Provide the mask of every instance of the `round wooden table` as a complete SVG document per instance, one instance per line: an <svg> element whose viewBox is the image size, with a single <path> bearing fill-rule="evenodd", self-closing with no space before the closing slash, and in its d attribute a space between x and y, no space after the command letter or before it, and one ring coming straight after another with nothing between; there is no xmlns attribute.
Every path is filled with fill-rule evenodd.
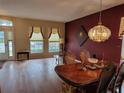
<svg viewBox="0 0 124 93"><path fill-rule="evenodd" d="M101 71L101 69L97 69L93 70L87 69L86 71L82 70L81 69L81 64L79 63L75 63L77 64L70 64L57 66L56 65L55 70L58 75L62 80L71 85L78 88L82 88L86 86L87 85L91 84L92 83L96 83L94 82L98 81Z"/></svg>

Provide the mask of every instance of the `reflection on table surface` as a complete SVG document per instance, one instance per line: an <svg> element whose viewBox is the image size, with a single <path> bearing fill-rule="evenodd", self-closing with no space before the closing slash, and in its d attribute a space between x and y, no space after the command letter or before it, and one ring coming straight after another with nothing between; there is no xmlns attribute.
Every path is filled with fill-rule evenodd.
<svg viewBox="0 0 124 93"><path fill-rule="evenodd" d="M56 73L60 76L61 79L70 84L74 86L83 86L97 81L100 75L101 71L101 69L94 69L96 70L86 69L85 71L81 69L81 64L79 63L75 64L71 64L56 66L55 69Z"/></svg>

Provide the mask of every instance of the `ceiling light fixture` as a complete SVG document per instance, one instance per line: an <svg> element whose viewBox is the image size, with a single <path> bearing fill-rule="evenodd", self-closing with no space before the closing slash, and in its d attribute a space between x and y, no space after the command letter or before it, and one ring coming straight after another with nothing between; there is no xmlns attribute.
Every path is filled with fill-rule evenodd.
<svg viewBox="0 0 124 93"><path fill-rule="evenodd" d="M103 42L107 40L108 40L111 35L111 33L110 29L103 25L102 22L101 18L102 12L102 0L100 0L100 9L99 20L98 25L95 26L89 30L88 35L90 39L96 42Z"/></svg>

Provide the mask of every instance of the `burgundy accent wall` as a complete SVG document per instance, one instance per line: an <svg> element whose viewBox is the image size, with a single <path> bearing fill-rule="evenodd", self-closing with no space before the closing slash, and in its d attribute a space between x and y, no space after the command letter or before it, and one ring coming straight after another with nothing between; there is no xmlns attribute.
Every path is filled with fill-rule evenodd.
<svg viewBox="0 0 124 93"><path fill-rule="evenodd" d="M104 53L104 58L105 60L114 61L118 63L120 62L121 48L121 41L122 40L118 39L118 35L120 24L121 17L123 17L124 15L124 4L119 6L118 6L108 9L104 11L102 11L102 23L106 26L111 30L111 35L110 39L106 41L101 43L97 43L92 41L88 39L85 43L85 44L80 47L80 46L77 39L76 35L82 25L83 25L88 33L89 29L98 24L98 19L99 13L97 13L84 17L81 18L70 22L67 22L65 25L65 50L68 51L68 50L73 52L77 57L79 60L79 55L81 50L83 49L87 49L90 53L91 55L96 54L96 57L101 59L103 56Z"/></svg>

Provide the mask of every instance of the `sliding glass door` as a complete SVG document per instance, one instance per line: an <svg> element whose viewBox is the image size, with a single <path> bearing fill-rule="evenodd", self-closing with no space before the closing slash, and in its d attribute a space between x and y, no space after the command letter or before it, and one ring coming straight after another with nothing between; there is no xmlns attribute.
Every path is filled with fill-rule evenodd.
<svg viewBox="0 0 124 93"><path fill-rule="evenodd" d="M13 31L4 31L0 30L0 60L10 60L14 59L14 51L13 38Z"/></svg>

